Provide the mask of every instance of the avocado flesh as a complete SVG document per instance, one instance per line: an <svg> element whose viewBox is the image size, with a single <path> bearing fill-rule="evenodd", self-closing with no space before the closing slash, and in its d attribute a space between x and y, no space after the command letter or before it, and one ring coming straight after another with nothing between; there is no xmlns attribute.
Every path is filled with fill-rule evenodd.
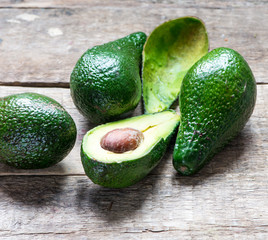
<svg viewBox="0 0 268 240"><path fill-rule="evenodd" d="M0 161L14 167L24 169L30 169L45 168L53 165L59 162L70 152L74 145L76 138L76 127L72 118L60 104L54 100L44 95L33 93L22 93L8 96L0 99Z"/></svg>
<svg viewBox="0 0 268 240"><path fill-rule="evenodd" d="M81 149L81 156L84 169L89 178L95 183L107 187L116 188L127 187L137 182L143 178L158 164L165 152L171 137L179 123L179 116L173 110L169 110L160 113L144 115L118 121L101 125L89 131L84 137ZM138 147L134 150L123 153L115 153L102 149L100 145L101 138L107 133L118 128L124 128L126 127L133 128L143 132L144 138Z"/></svg>
<svg viewBox="0 0 268 240"><path fill-rule="evenodd" d="M208 36L204 25L201 20L193 17L183 17L166 22L156 28L149 36L144 46L143 55L143 67L142 71L143 85L143 95L145 111L147 113L159 112L168 109L177 98L179 93L182 80L189 69L193 64L208 52Z"/></svg>
<svg viewBox="0 0 268 240"><path fill-rule="evenodd" d="M127 116L135 109L141 98L141 88L140 67L142 59L142 51L146 38L145 32L137 32L120 39L88 49L77 62L72 72L70 79L70 83L71 95L75 105L82 114L91 122L97 124L116 120Z"/></svg>
<svg viewBox="0 0 268 240"><path fill-rule="evenodd" d="M242 130L251 115L253 111L256 99L256 82L249 66L242 56L234 50L226 48L219 48L213 50L198 61L188 72L183 80L179 100L181 115L181 121L174 150L173 159L173 165L178 172L184 175L190 175L199 171L204 165L234 137Z"/></svg>

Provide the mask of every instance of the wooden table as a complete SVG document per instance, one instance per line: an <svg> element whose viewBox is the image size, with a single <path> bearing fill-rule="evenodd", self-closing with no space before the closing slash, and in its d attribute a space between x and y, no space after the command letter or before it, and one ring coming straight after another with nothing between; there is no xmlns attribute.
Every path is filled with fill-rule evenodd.
<svg viewBox="0 0 268 240"><path fill-rule="evenodd" d="M73 117L77 125L78 135L75 147L65 160L55 166L43 170L23 171L0 165L0 239L9 239L157 239L268 239L268 74L268 0L242 0L234 1L208 0L204 1L194 0L178 1L172 0L122 1L72 0L0 0L0 97L10 94L25 92L37 92L53 97L63 105ZM258 86L257 103L253 114L243 131L198 174L192 177L183 177L178 175L172 166L172 145L158 167L142 181L134 186L119 190L103 188L93 184L85 175L80 162L79 150L82 138L86 131L92 127L79 113L74 106L70 97L69 84L69 76L77 60L86 49L137 31L143 31L149 34L156 26L169 19L185 16L187 15L197 16L205 21L210 40L210 49L222 46L233 48L244 56L253 70ZM141 114L140 106L136 109L136 114Z"/></svg>

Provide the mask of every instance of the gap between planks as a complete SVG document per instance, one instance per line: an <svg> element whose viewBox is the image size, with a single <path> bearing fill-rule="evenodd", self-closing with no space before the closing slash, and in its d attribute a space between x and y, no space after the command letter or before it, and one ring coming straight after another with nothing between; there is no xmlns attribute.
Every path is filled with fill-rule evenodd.
<svg viewBox="0 0 268 240"><path fill-rule="evenodd" d="M0 86L4 86L19 87L32 87L49 88L70 88L70 84L67 82L47 82L49 83L43 82L0 82Z"/></svg>
<svg viewBox="0 0 268 240"><path fill-rule="evenodd" d="M51 82L47 83L43 82L8 82L0 82L0 86L15 87L31 87L48 88L65 88L69 89L70 88L70 84L65 82L59 82L55 83ZM257 85L268 85L268 83L264 82L256 82Z"/></svg>

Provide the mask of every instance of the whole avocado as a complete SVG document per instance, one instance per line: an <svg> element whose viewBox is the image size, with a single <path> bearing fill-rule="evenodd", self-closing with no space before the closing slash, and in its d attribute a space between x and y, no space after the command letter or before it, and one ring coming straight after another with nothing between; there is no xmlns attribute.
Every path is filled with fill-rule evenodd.
<svg viewBox="0 0 268 240"><path fill-rule="evenodd" d="M71 151L75 143L76 137L76 127L72 118L64 108L56 101L46 96L35 93L22 93L8 96L0 99L0 162L5 163L16 168L29 169L45 168L53 165L64 159L63 158Z"/></svg>
<svg viewBox="0 0 268 240"><path fill-rule="evenodd" d="M136 32L125 37L102 45L96 46L86 51L77 62L71 74L70 81L71 96L76 106L83 115L93 123L101 123L121 118L126 116L134 110L139 102L141 97L141 88L140 67L142 59L142 54L143 46L146 40L146 35L142 32Z"/></svg>
<svg viewBox="0 0 268 240"><path fill-rule="evenodd" d="M255 105L256 97L256 83L250 67L241 55L237 52L231 49L225 48L217 48L210 52L193 65L185 76L183 80L179 97L179 102L181 114L181 122L174 150L173 159L173 165L178 172L184 175L190 175L195 173L199 170L221 149L235 136L242 130L252 113Z"/></svg>

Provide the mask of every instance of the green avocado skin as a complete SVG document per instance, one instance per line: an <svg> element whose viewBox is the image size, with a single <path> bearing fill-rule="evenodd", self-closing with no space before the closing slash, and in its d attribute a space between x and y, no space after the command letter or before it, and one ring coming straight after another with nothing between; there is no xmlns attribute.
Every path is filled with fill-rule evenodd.
<svg viewBox="0 0 268 240"><path fill-rule="evenodd" d="M135 109L141 98L141 85L140 70L142 58L142 54L143 46L146 40L146 35L142 32L137 32L120 39L102 45L96 46L86 51L77 62L72 72L70 79L70 83L71 95L76 106L79 110L87 119L96 124L114 120L127 116Z"/></svg>
<svg viewBox="0 0 268 240"><path fill-rule="evenodd" d="M60 104L54 100L44 95L33 93L25 93L21 94L11 95L4 98L0 98L0 161L14 167L24 169L30 169L45 168L55 164L63 159L70 151L73 147L76 139L76 127L72 118Z"/></svg>
<svg viewBox="0 0 268 240"><path fill-rule="evenodd" d="M105 187L112 188L122 188L130 186L138 182L146 176L152 169L156 167L164 155L171 139L174 134L176 133L179 123L175 126L173 132L164 140L163 138L151 149L149 153L142 157L131 161L125 161L121 163L111 163L111 164L100 162L88 157L85 153L81 147L81 158L84 169L86 174L94 183Z"/></svg>
<svg viewBox="0 0 268 240"><path fill-rule="evenodd" d="M183 80L179 97L179 102L181 114L181 122L176 141L173 157L173 164L176 170L183 175L190 175L197 172L220 150L235 136L242 130L252 113L255 105L256 97L256 82L249 66L242 56L237 52L231 49L225 48L219 48L210 52L193 65L186 75Z"/></svg>

